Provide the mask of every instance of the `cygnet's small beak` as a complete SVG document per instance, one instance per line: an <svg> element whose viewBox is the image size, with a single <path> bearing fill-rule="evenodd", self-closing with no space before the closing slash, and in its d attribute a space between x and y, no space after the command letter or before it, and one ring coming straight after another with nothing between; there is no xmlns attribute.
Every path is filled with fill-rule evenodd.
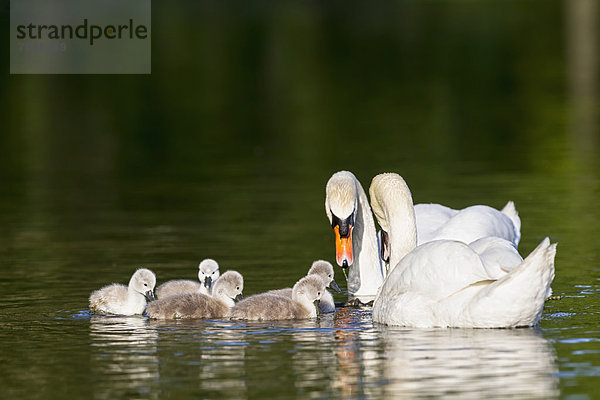
<svg viewBox="0 0 600 400"><path fill-rule="evenodd" d="M343 268L348 268L353 262L352 239L352 232L353 226L349 225L347 232L340 233L340 226L336 225L334 228L335 235L336 255L336 260L337 264Z"/></svg>
<svg viewBox="0 0 600 400"><path fill-rule="evenodd" d="M204 279L204 286L209 289L211 288L212 282L212 278L209 276Z"/></svg>
<svg viewBox="0 0 600 400"><path fill-rule="evenodd" d="M341 290L335 281L336 280L332 280L329 285L329 287L336 291L337 293L341 293Z"/></svg>
<svg viewBox="0 0 600 400"><path fill-rule="evenodd" d="M154 294L152 290L148 290L150 291L146 291L144 295L148 300L149 301L154 301L155 299L155 298Z"/></svg>
<svg viewBox="0 0 600 400"><path fill-rule="evenodd" d="M237 295L234 300L236 301L240 301L244 298L243 297L242 293L241 293Z"/></svg>

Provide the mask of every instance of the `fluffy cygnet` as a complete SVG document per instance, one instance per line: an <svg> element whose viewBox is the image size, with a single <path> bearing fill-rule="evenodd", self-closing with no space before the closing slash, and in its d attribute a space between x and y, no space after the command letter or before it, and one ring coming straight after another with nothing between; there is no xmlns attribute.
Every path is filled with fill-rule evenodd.
<svg viewBox="0 0 600 400"><path fill-rule="evenodd" d="M339 293L341 291L334 279L334 268L330 262L323 260L318 260L313 262L311 267L306 275L315 275L320 277L323 281L326 287L330 287ZM318 304L318 311L321 313L331 313L335 311L335 303L333 297L329 291L324 290L321 296L321 298ZM292 298L292 288L285 288L284 289L272 290L265 293L269 294L274 294Z"/></svg>
<svg viewBox="0 0 600 400"><path fill-rule="evenodd" d="M290 298L274 294L264 293L251 296L237 303L230 311L230 317L233 319L256 320L269 320L300 319L315 318L317 315L317 311L313 303L319 300L325 289L325 285L320 277L312 275L301 278L292 289L292 297Z"/></svg>
<svg viewBox="0 0 600 400"><path fill-rule="evenodd" d="M227 316L231 307L235 304L234 299L241 298L243 287L243 279L242 275L235 271L227 271L218 279L213 288L212 296L195 292L169 296L157 300L150 303L146 308L146 313L150 318L159 319L179 319L202 318L223 318Z"/></svg>
<svg viewBox="0 0 600 400"><path fill-rule="evenodd" d="M91 293L89 300L89 307L92 312L126 315L142 314L146 306L146 297L150 300L154 299L153 291L155 286L156 280L155 274L150 270L142 268L137 270L132 276L127 286L120 284L112 284L104 287Z"/></svg>
<svg viewBox="0 0 600 400"><path fill-rule="evenodd" d="M200 293L210 295L214 284L219 277L219 265L214 259L204 259L199 265L199 270L198 275L199 281L187 280L172 280L164 283L159 286L156 291L156 295L158 299L173 295L187 293Z"/></svg>
<svg viewBox="0 0 600 400"><path fill-rule="evenodd" d="M212 293L212 289L220 275L219 266L215 260L211 259L204 259L199 265L199 269L198 276L199 280L202 284L201 293L209 295Z"/></svg>

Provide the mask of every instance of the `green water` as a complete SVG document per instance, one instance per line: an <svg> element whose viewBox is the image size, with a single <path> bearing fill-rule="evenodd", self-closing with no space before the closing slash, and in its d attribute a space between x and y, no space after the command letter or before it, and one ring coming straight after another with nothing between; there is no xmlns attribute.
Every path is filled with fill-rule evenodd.
<svg viewBox="0 0 600 400"><path fill-rule="evenodd" d="M600 223L599 109L598 46L598 22L600 15L592 2L523 1L507 2L401 1L374 8L352 3L237 3L172 1L167 4L152 3L152 76L9 76L7 55L3 54L0 100L0 381L3 399L108 398L456 398L596 398L600 385ZM369 309L342 308L315 321L263 323L219 321L156 322L140 317L106 317L89 315L86 302L91 291L111 282L126 283L137 266L154 270L159 283L174 278L195 279L198 262L207 256L218 260L222 270L236 269L245 276L245 295L293 284L316 258L334 261L333 235L324 212L324 187L333 171L351 169L366 187L375 174L391 170L405 176L416 202L437 202L457 208L479 203L499 207L513 199L523 222L520 254L526 255L546 236L559 243L553 289L562 299L548 302L539 328L514 330L413 330L373 325ZM8 5L2 7L2 20L8 22ZM337 281L344 288L343 275L336 269Z"/></svg>

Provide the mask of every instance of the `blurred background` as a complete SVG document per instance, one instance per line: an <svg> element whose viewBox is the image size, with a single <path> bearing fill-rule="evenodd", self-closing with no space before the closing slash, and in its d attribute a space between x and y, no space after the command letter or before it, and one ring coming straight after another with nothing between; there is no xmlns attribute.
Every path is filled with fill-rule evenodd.
<svg viewBox="0 0 600 400"><path fill-rule="evenodd" d="M587 199L598 195L599 45L599 6L594 0L532 1L397 1L373 7L359 2L279 2L157 1L152 4L152 75L8 75L8 60L4 59L0 100L0 158L2 241L8 249L31 245L36 252L71 243L73 238L90 238L90 247L120 235L119 245L100 255L102 263L186 261L207 255L238 263L260 261L255 251L247 256L243 249L264 248L260 262L291 262L332 257L331 233L323 213L324 185L333 171L351 169L367 188L372 175L392 170L406 177L416 202L438 202L461 208L476 202L500 207L513 198L521 211L537 210L562 225L585 213L598 216L598 205L590 209ZM569 208L571 214L547 212L553 201ZM532 199L533 188L545 187L543 199ZM171 245L189 241L189 255ZM524 242L528 243L528 214L524 214ZM2 18L8 22L8 1L4 1Z"/></svg>
<svg viewBox="0 0 600 400"><path fill-rule="evenodd" d="M152 5L152 75L8 75L8 60L4 58L0 99L0 172L3 212L29 214L28 223L65 214L56 224L73 223L76 231L92 229L103 210L157 212L166 206L191 212L200 232L207 219L256 220L263 227L250 238L267 234L270 245L276 246L289 235L306 236L315 233L309 230L273 236L282 221L307 221L327 229L322 208L324 184L332 173L343 168L353 171L366 187L377 172L396 171L406 178L417 202L445 202L457 207L469 205L456 196L470 186L476 193L472 201L501 207L510 197L514 200L542 176L566 191L598 179L598 97L599 6L593 1L395 1L374 7L358 2L284 2L155 1ZM474 186L471 180L490 181L501 176L506 187L495 185ZM8 23L8 1L2 1L2 20ZM557 188L549 188L548 197L555 197ZM4 231L4 243L15 236Z"/></svg>
<svg viewBox="0 0 600 400"><path fill-rule="evenodd" d="M438 202L461 208L478 202L500 207L513 198L521 211L541 212L557 226L581 221L577 217L598 216L598 207L588 202L598 194L599 44L599 6L594 0L530 1L396 1L374 7L358 2L281 2L157 1L152 4L152 75L8 75L8 60L4 59L0 100L0 180L3 254L30 244L35 252L58 246L69 252L72 239L90 239L90 247L119 236L119 246L103 249L100 263L186 261L208 254L238 263L259 261L255 253L246 257L243 249L265 248L260 262L292 262L311 257L332 257L331 234L323 213L324 185L333 171L351 169L367 188L372 176L383 171L395 171L406 177L416 202ZM169 246L188 242L187 255ZM578 225L580 237L588 237L590 225ZM524 241L528 243L528 214L524 214ZM8 22L8 2L4 0L2 18ZM565 213L547 212L560 203ZM541 187L544 199L531 198Z"/></svg>

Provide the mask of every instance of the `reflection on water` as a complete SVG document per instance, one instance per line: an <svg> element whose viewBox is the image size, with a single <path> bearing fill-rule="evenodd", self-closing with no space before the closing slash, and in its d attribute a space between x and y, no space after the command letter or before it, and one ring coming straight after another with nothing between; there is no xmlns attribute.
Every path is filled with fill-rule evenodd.
<svg viewBox="0 0 600 400"><path fill-rule="evenodd" d="M419 330L373 325L370 309L339 308L334 314L322 315L318 320L261 322L205 321L149 321L140 317L91 317L92 369L98 383L94 391L96 398L113 398L117 396L231 398L272 397L282 393L296 393L299 397L311 393L316 397L371 398L393 397L408 398L423 397L466 398L558 398L558 369L554 350L550 342L534 329L504 330Z"/></svg>
<svg viewBox="0 0 600 400"><path fill-rule="evenodd" d="M110 399L143 395L150 398L157 398L158 394L151 390L152 383L159 378L157 351L157 343L158 335L156 331L147 327L147 319L140 317L92 316L90 329L91 345L91 372L96 378L96 386L93 391L95 399Z"/></svg>
<svg viewBox="0 0 600 400"><path fill-rule="evenodd" d="M208 391L228 392L232 395L235 393L243 393L247 390L245 381L239 378L244 368L245 352L245 342L243 342L243 336L240 331L233 329L229 324L220 324L216 325L207 325L202 331L202 335L206 341L202 342L199 360L199 366L198 377L201 389Z"/></svg>
<svg viewBox="0 0 600 400"><path fill-rule="evenodd" d="M506 398L510 397L547 399L558 397L558 369L555 363L555 355L551 344L536 331L531 329L505 330L413 330L383 327L378 327L385 347L384 353L385 363L384 374L389 383L385 387L386 394L409 398L416 396L442 396L446 398Z"/></svg>
<svg viewBox="0 0 600 400"><path fill-rule="evenodd" d="M330 376L335 369L336 361L336 338L333 332L334 323L333 314L322 314L318 321L306 321L301 325L294 327L290 330L290 338L294 345L294 349L291 355L291 363L295 377L295 387L298 392L327 390L328 384L323 385L323 376Z"/></svg>
<svg viewBox="0 0 600 400"><path fill-rule="evenodd" d="M236 328L235 324L228 321L185 320L173 321L163 321L149 320L147 325L158 333L159 341L158 361L160 373L161 397L173 397L177 398L196 397L200 393L202 398L241 398L246 391L246 383L243 378L245 366L245 345L243 332Z"/></svg>
<svg viewBox="0 0 600 400"><path fill-rule="evenodd" d="M338 363L333 382L333 387L340 391L344 397L362 397L366 395L371 396L381 392L381 358L380 354L381 346L378 333L373 329L370 310L364 309L342 308L337 311L335 316L336 338L336 347Z"/></svg>

